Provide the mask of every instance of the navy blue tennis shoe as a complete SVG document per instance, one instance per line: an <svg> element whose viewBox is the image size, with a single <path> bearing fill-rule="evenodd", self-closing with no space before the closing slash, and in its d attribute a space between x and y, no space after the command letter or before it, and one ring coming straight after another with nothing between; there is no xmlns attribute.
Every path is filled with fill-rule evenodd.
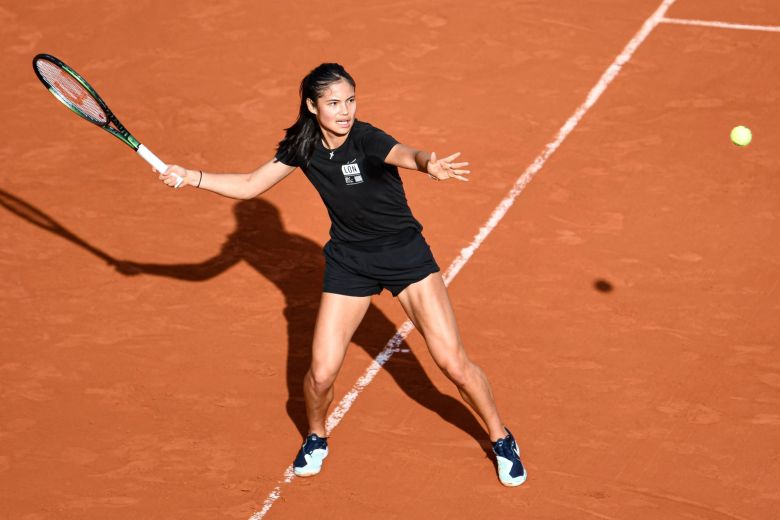
<svg viewBox="0 0 780 520"><path fill-rule="evenodd" d="M328 449L327 438L323 438L313 433L305 438L302 446L293 464L294 472L296 476L305 477L316 475L321 471L323 460L328 456Z"/></svg>
<svg viewBox="0 0 780 520"><path fill-rule="evenodd" d="M519 448L513 436L506 427L507 436L493 443L493 451L496 456L498 469L498 476L500 481L503 485L512 487L520 485L524 483L527 477L527 473L521 461Z"/></svg>

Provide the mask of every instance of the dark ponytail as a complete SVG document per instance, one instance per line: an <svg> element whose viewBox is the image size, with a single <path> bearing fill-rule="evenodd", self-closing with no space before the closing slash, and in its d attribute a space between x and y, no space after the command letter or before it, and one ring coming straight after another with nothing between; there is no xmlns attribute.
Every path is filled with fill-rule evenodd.
<svg viewBox="0 0 780 520"><path fill-rule="evenodd" d="M307 164L311 158L316 141L321 138L321 132L315 116L308 109L306 100L309 99L316 104L317 99L322 96L330 85L344 79L354 88L356 82L339 63L323 63L311 71L302 81L300 87L300 104L298 118L292 126L286 129L285 137L280 142L277 149L277 156L295 158L298 164Z"/></svg>

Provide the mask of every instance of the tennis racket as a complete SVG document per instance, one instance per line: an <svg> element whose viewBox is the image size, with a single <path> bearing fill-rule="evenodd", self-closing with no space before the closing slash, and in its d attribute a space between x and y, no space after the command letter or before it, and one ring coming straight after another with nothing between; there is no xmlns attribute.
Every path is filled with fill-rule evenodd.
<svg viewBox="0 0 780 520"><path fill-rule="evenodd" d="M46 54L37 54L33 60L33 67L37 76L47 89L60 101L77 115L105 130L116 137L135 151L159 172L164 173L168 166L146 147L130 134L91 85L78 73L56 57ZM183 177L173 174L176 179L175 188L179 187L183 181Z"/></svg>

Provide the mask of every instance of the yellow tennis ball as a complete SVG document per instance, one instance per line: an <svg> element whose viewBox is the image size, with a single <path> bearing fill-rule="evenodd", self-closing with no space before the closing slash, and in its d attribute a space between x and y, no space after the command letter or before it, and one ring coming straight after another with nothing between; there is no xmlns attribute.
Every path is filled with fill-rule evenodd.
<svg viewBox="0 0 780 520"><path fill-rule="evenodd" d="M746 146L751 142L752 138L752 133L750 129L744 126L739 125L733 128L731 132L730 137L733 143L739 146Z"/></svg>

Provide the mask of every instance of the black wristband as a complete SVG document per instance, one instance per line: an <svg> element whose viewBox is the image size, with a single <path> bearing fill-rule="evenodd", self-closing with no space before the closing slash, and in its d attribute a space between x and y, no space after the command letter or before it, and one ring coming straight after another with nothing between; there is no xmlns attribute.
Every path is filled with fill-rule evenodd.
<svg viewBox="0 0 780 520"><path fill-rule="evenodd" d="M200 175L198 183L196 186L196 188L198 188L200 187L203 175L203 174L202 170L199 170Z"/></svg>

